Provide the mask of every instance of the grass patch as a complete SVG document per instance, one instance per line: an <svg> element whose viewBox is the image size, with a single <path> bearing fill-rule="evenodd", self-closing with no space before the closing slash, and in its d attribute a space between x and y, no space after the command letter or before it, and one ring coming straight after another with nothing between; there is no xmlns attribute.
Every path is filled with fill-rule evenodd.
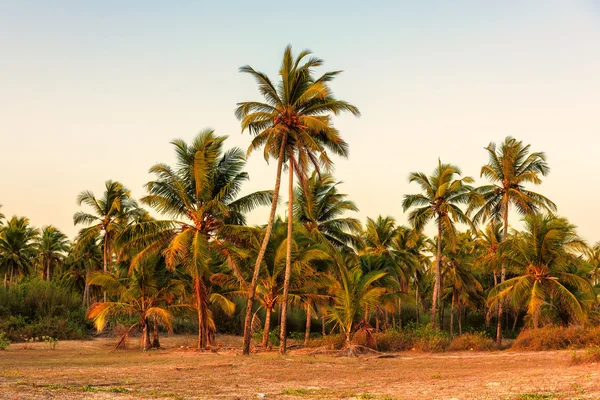
<svg viewBox="0 0 600 400"><path fill-rule="evenodd" d="M572 358L570 363L574 365L592 363L600 363L600 346L592 346L594 347L587 348L583 354L577 354L576 352L572 352L571 356Z"/></svg>

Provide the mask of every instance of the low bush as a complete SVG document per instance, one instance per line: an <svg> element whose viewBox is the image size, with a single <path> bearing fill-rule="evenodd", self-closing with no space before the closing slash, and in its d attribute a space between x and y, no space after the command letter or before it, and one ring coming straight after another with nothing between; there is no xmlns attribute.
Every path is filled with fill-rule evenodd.
<svg viewBox="0 0 600 400"><path fill-rule="evenodd" d="M600 346L600 327L589 328L581 326L562 327L546 326L546 327L535 329L525 329L520 332L512 346L513 349L538 351L547 350L551 350L583 348L593 346Z"/></svg>
<svg viewBox="0 0 600 400"><path fill-rule="evenodd" d="M311 337L308 342L308 347L326 347L333 350L337 350L342 349L345 345L345 339L344 335L338 334L331 334L315 338Z"/></svg>
<svg viewBox="0 0 600 400"><path fill-rule="evenodd" d="M452 339L448 348L449 351L465 351L469 350L478 351L487 351L495 349L495 344L493 340L488 337L484 332L475 332L473 333L466 333L462 335L456 337Z"/></svg>

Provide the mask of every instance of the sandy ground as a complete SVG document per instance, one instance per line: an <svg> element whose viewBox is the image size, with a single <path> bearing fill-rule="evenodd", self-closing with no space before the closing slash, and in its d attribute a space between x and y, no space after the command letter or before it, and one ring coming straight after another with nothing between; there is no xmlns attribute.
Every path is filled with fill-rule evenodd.
<svg viewBox="0 0 600 400"><path fill-rule="evenodd" d="M320 355L308 355L306 350L291 351L288 356L280 356L274 352L257 353L245 358L238 350L226 350L231 346L239 346L239 338L218 337L224 348L216 352L198 352L185 347L195 345L192 337L169 337L161 340L166 349L142 353L135 349L109 352L115 339L60 342L53 351L46 343L14 344L0 354L0 399L152 399L161 398L184 399L411 399L600 399L600 366L596 364L570 366L571 351L527 352L508 351L484 353L469 352L434 354L408 352L399 354L394 358L348 358ZM136 341L130 341L130 347L135 347Z"/></svg>

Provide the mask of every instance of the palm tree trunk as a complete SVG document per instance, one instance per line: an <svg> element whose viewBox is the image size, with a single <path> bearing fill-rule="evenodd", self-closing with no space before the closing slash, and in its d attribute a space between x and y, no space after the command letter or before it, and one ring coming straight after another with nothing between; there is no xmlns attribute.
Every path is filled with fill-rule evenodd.
<svg viewBox="0 0 600 400"><path fill-rule="evenodd" d="M86 282L84 288L83 297L82 302L84 306L85 307L89 306L89 286L87 282L87 278L86 277Z"/></svg>
<svg viewBox="0 0 600 400"><path fill-rule="evenodd" d="M399 314L398 312L399 324L399 329L402 329L402 301L400 297L398 300Z"/></svg>
<svg viewBox="0 0 600 400"><path fill-rule="evenodd" d="M105 229L104 239L103 258L103 269L104 273L107 273L108 261L108 234ZM105 290L103 288L103 297L105 304L107 301L107 294Z"/></svg>
<svg viewBox="0 0 600 400"><path fill-rule="evenodd" d="M441 222L438 217L438 235L437 254L435 274L435 279L433 295L432 301L431 316L431 324L433 328L436 328L437 303L438 301L441 282L441 264L442 242L442 229Z"/></svg>
<svg viewBox="0 0 600 400"><path fill-rule="evenodd" d="M160 348L159 331L157 319L156 315L154 315L153 318L153 335L151 347L159 349Z"/></svg>
<svg viewBox="0 0 600 400"><path fill-rule="evenodd" d="M255 295L257 282L261 264L264 257L271 233L274 219L276 211L279 194L281 179L281 174L285 149L285 145L287 140L287 134L283 139L281 144L277 168L275 185L273 193L273 198L269 218L265 232L265 235L255 263L251 284L249 289L244 326L243 351L243 355L250 355L250 350L252 314L253 303Z"/></svg>
<svg viewBox="0 0 600 400"><path fill-rule="evenodd" d="M418 284L415 289L415 303L416 315L416 319L417 325L419 322L419 313L420 315L419 306L419 291Z"/></svg>
<svg viewBox="0 0 600 400"><path fill-rule="evenodd" d="M322 331L322 335L325 336L326 334L325 314L322 311L321 319Z"/></svg>
<svg viewBox="0 0 600 400"><path fill-rule="evenodd" d="M311 308L310 304L311 303L307 304L306 317L306 325L304 342L304 346L307 346L310 338L311 328Z"/></svg>
<svg viewBox="0 0 600 400"><path fill-rule="evenodd" d="M457 303L458 311L458 321L459 335L462 335L462 309L461 300L459 299Z"/></svg>
<svg viewBox="0 0 600 400"><path fill-rule="evenodd" d="M142 327L142 350L146 350L150 349L151 345L149 330L149 322L147 318L145 318L141 321Z"/></svg>
<svg viewBox="0 0 600 400"><path fill-rule="evenodd" d="M262 346L265 348L269 347L268 346L268 339L270 331L270 325L272 310L271 308L267 307L266 310L265 322L264 326L262 342Z"/></svg>
<svg viewBox="0 0 600 400"><path fill-rule="evenodd" d="M451 310L450 319L450 335L453 336L454 332L454 321L455 301L455 292L453 289L452 296Z"/></svg>
<svg viewBox="0 0 600 400"><path fill-rule="evenodd" d="M194 278L194 286L196 301L197 310L198 326L198 333L197 348L202 349L206 348L207 344L208 334L208 330L207 317L208 319L207 305L205 300L206 294L201 279L203 278L199 277Z"/></svg>
<svg viewBox="0 0 600 400"><path fill-rule="evenodd" d="M281 307L280 343L280 348L279 350L280 354L285 354L287 345L286 341L287 337L287 309L291 271L291 257L292 239L293 217L293 157L290 151L289 170L288 201L288 216L286 260L285 274L283 292L283 297Z"/></svg>
<svg viewBox="0 0 600 400"><path fill-rule="evenodd" d="M502 322L503 304L501 300L498 303L497 327L496 338L496 342L497 346L500 346L502 341ZM509 211L508 202L508 197L505 197L503 207L503 232L502 243L506 240L508 232L508 209ZM506 268L503 262L501 270L501 283L505 282L506 272Z"/></svg>

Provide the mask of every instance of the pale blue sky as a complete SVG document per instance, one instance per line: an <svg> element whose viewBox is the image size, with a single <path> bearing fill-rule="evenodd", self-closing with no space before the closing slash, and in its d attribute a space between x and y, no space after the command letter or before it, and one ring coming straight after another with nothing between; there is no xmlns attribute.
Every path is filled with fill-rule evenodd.
<svg viewBox="0 0 600 400"><path fill-rule="evenodd" d="M324 70L345 69L345 73L331 85L337 96L360 107L362 118L342 117L335 122L351 147L349 160L337 160L335 177L345 182L341 187L361 209L357 217L392 215L401 223L407 220L400 207L403 194L418 190L406 182L409 171L431 172L439 158L459 165L465 174L476 176L487 157L483 147L510 134L547 153L552 172L538 190L559 204L559 213L568 217L590 243L600 239L600 216L595 211L600 193L597 161L600 155L600 3L591 1L423 1L417 2L311 1L300 3L275 2L129 1L0 1L0 202L4 215L27 215L35 225L53 224L72 236L77 230L72 223L76 194L86 188L100 194L105 179L120 180L140 198L152 163L173 160L170 140L179 137L189 140L205 126L232 137L228 144L246 148L251 138L242 133L232 111L238 101L260 99L252 79L237 72L246 63L275 77L285 44L291 43L296 51L307 48L326 61ZM248 169L252 180L245 191L272 188L275 170L257 154L249 159ZM250 223L265 223L267 209L252 214Z"/></svg>

